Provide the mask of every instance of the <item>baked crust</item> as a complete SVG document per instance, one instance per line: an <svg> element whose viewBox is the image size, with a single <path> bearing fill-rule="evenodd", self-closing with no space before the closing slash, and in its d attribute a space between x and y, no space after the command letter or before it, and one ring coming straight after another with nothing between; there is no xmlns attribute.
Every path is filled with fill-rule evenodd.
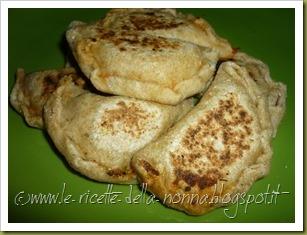
<svg viewBox="0 0 307 235"><path fill-rule="evenodd" d="M190 14L186 15L176 11L175 9L139 9L130 8L128 9L114 9L110 10L106 17L101 21L104 27L111 28L117 31L125 30L132 31L137 31L156 36L167 38L171 38L193 43L205 47L212 48L218 51L219 55L219 58L224 59L232 58L233 54L233 49L227 40L218 36L208 22L202 18L194 16Z"/></svg>
<svg viewBox="0 0 307 235"><path fill-rule="evenodd" d="M48 133L59 151L63 154L67 161L75 170L88 177L98 181L114 183L136 183L135 174L130 166L131 155L153 140L154 140L175 122L179 118L187 112L193 107L195 101L191 98L176 106L163 105L141 100L137 100L133 98L114 96L104 96L91 93L76 86L68 80L67 82L62 84L52 95L47 102L44 108L44 117Z"/></svg>
<svg viewBox="0 0 307 235"><path fill-rule="evenodd" d="M67 39L80 68L98 90L108 93L127 96L161 103L174 105L189 97L206 89L212 80L216 64L219 59L233 56L232 48L226 41L218 37L210 26L202 19L198 19L178 13L174 10L126 9L111 10L105 18L92 24L87 24L80 22L73 22L66 34Z"/></svg>
<svg viewBox="0 0 307 235"><path fill-rule="evenodd" d="M275 131L276 123L272 122L275 110L270 108L268 95L262 88L269 85L259 85L248 72L246 68L233 62L224 62L220 66L214 80L196 107L177 123L165 134L136 153L132 160L132 165L136 172L141 183L147 184L149 190L158 197L164 203L169 206L193 215L200 215L208 212L217 207L228 205L224 200L226 196L233 202L237 201L236 196L240 193L246 192L256 180L268 174L270 167L270 161L272 156L271 141ZM176 203L168 198L176 198ZM196 199L203 198L208 197L202 201ZM218 201L214 197L218 195ZM178 198L182 198L178 204ZM265 91L270 92L270 88Z"/></svg>

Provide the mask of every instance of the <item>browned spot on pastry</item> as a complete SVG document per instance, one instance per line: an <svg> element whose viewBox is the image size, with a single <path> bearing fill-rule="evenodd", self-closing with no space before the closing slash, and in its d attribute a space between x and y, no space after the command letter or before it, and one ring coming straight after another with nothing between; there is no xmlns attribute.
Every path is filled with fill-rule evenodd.
<svg viewBox="0 0 307 235"><path fill-rule="evenodd" d="M99 33L100 38L103 39L109 39L115 36L115 32L111 30L104 30L104 29L99 27L98 29L97 27L97 30Z"/></svg>
<svg viewBox="0 0 307 235"><path fill-rule="evenodd" d="M133 29L141 31L146 30L157 30L175 28L185 23L182 20L173 18L167 18L162 15L162 16L157 15L155 12L148 12L144 14L139 14L131 15L130 14L129 19L132 25Z"/></svg>
<svg viewBox="0 0 307 235"><path fill-rule="evenodd" d="M245 110L241 110L240 112L239 110L239 113L241 120L245 118L247 116L247 112Z"/></svg>
<svg viewBox="0 0 307 235"><path fill-rule="evenodd" d="M192 187L188 186L186 187L185 188L186 193L187 192L191 190L191 188Z"/></svg>
<svg viewBox="0 0 307 235"><path fill-rule="evenodd" d="M141 41L141 45L144 47L150 47L153 49L157 50L163 48L173 48L173 49L178 47L180 45L176 42L172 41L166 39L162 37L143 37Z"/></svg>
<svg viewBox="0 0 307 235"><path fill-rule="evenodd" d="M156 15L155 14L154 12L146 12L145 15L152 16Z"/></svg>
<svg viewBox="0 0 307 235"><path fill-rule="evenodd" d="M79 77L73 79L74 84L80 87L85 87L86 83L85 80Z"/></svg>
<svg viewBox="0 0 307 235"><path fill-rule="evenodd" d="M31 116L36 117L41 117L42 113L42 108L37 106L38 105L36 105L32 103L27 107L28 109L28 111Z"/></svg>
<svg viewBox="0 0 307 235"><path fill-rule="evenodd" d="M59 79L60 79L57 72L56 72L48 74L45 78L43 76L42 85L40 92L40 96L33 96L33 95L30 90L29 85L24 79L22 83L21 84L23 93L28 101L28 103L27 108L30 115L34 117L41 118L42 114L42 109L44 104L48 98L50 94L54 92L54 91L57 87ZM31 79L31 76L26 78L27 79Z"/></svg>
<svg viewBox="0 0 307 235"><path fill-rule="evenodd" d="M159 176L157 175L159 175L159 171L158 171L154 168L153 168L151 164L144 160L142 160L141 163L144 169L149 173L153 175Z"/></svg>
<svg viewBox="0 0 307 235"><path fill-rule="evenodd" d="M184 180L188 185L193 186L197 184L201 188L215 182L219 178L212 177L221 173L208 173L208 168L221 169L226 166L241 158L245 151L250 149L251 124L253 120L252 116L239 104L236 96L231 93L226 99L220 100L217 107L209 111L194 125L188 128L185 135L182 139L181 144L181 148L170 154L177 178ZM197 168L197 175L190 172L194 172Z"/></svg>
<svg viewBox="0 0 307 235"><path fill-rule="evenodd" d="M121 26L121 29L124 30L130 30L131 28L127 25L125 24Z"/></svg>
<svg viewBox="0 0 307 235"><path fill-rule="evenodd" d="M107 173L109 176L113 176L118 177L127 175L127 172L120 169L111 169L113 170L108 170Z"/></svg>
<svg viewBox="0 0 307 235"><path fill-rule="evenodd" d="M43 83L44 89L43 94L49 94L53 92L56 88L58 84L60 77L58 73L52 73L54 74L49 74L48 77L47 75L43 81Z"/></svg>
<svg viewBox="0 0 307 235"><path fill-rule="evenodd" d="M193 187L197 185L200 189L202 189L215 185L217 182L221 177L221 173L216 169L209 169L206 173L202 175L193 173L190 171L178 169L175 171L176 179L174 183L177 184L182 180L188 185L185 189L185 191L187 187Z"/></svg>
<svg viewBox="0 0 307 235"><path fill-rule="evenodd" d="M68 68L61 70L58 72L53 72L44 77L43 83L43 87L44 89L42 94L43 96L47 96L55 91L59 84L59 81L65 77L70 78L77 86L82 87L85 85L85 81L79 76L73 68Z"/></svg>
<svg viewBox="0 0 307 235"><path fill-rule="evenodd" d="M102 119L101 126L106 129L110 131L114 136L117 132L119 127L115 127L115 123L121 123L122 125L121 131L129 134L134 137L139 138L145 131L144 127L148 119L152 115L148 113L142 109L137 104L133 102L127 103L123 101L117 102L117 108L106 110Z"/></svg>
<svg viewBox="0 0 307 235"><path fill-rule="evenodd" d="M232 48L232 54L234 55L238 53L240 49L239 47L235 48Z"/></svg>

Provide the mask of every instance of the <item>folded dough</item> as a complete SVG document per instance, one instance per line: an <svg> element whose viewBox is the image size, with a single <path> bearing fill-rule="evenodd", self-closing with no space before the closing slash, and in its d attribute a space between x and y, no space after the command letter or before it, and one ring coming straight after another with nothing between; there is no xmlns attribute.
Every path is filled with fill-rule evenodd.
<svg viewBox="0 0 307 235"><path fill-rule="evenodd" d="M105 18L92 24L87 24L80 22L71 23L70 28L65 34L76 60L84 73L98 90L108 93L127 96L161 103L174 105L191 96L207 88L213 77L217 61L223 57L232 57L232 47L224 40L216 36L213 30L204 20L182 15L172 10L135 10L120 9L111 11Z"/></svg>
<svg viewBox="0 0 307 235"><path fill-rule="evenodd" d="M17 79L10 96L10 101L12 105L16 111L23 115L28 125L38 128L43 128L44 126L42 115L44 105L49 97L54 91L58 85L61 79L65 77L69 77L73 78L75 83L82 87L85 83L83 79L76 73L75 69L71 68L64 68L57 70L49 70L36 72L26 75L24 69L18 69L16 75Z"/></svg>
<svg viewBox="0 0 307 235"><path fill-rule="evenodd" d="M261 92L261 96L264 96L265 100L267 103L270 116L273 127L273 136L275 137L277 130L277 128L284 114L286 107L286 87L283 83L273 81L271 78L268 66L261 61L243 52L239 52L234 55L233 59L239 66L244 66L247 71L249 75L255 82L259 87Z"/></svg>
<svg viewBox="0 0 307 235"><path fill-rule="evenodd" d="M130 160L133 154L150 142L154 140L168 128L178 119L193 107L195 100L192 98L185 101L176 106L163 105L146 101L138 100L133 98L114 96L107 97L95 94L80 88L67 80L51 95L44 108L44 117L48 133L58 149L65 157L67 161L75 170L88 177L98 181L114 183L135 183L136 179L135 174L130 166Z"/></svg>
<svg viewBox="0 0 307 235"><path fill-rule="evenodd" d="M245 62L240 66L233 62L224 62L220 66L214 80L196 107L177 123L166 133L135 154L132 160L132 165L137 174L139 181L147 184L148 190L160 198L162 202L171 207L184 211L189 214L200 215L225 204L236 201L238 193L246 192L256 180L266 175L269 171L272 154L271 142L277 123L272 122L275 109L269 108L271 104L268 100L270 89L263 90L264 82L260 84L256 82L244 65L250 64ZM278 94L283 95L284 86L280 85ZM277 100L284 100L283 96ZM271 80L269 84L275 84Z"/></svg>

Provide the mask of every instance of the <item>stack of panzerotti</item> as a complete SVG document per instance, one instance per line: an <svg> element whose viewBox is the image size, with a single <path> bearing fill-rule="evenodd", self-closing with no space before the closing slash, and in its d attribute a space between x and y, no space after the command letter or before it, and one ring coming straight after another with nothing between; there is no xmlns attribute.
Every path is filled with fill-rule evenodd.
<svg viewBox="0 0 307 235"><path fill-rule="evenodd" d="M276 135L277 127L285 111L286 88L283 84L275 82L270 78L268 67L262 62L232 48L228 42L216 35L211 26L203 19L181 14L171 9L113 9L104 18L91 24L76 21L71 23L66 33L67 40L79 68L69 67L57 70L42 71L26 75L22 69L17 70L17 80L11 94L11 103L17 111L23 115L30 126L46 129L55 145L73 168L88 177L98 181L116 183L147 183L147 189L169 206L184 211L189 214L200 215L225 204L221 198L212 202L211 197L226 196L235 199L236 193L246 192L256 180L268 174L272 155L271 140ZM165 194L182 198L178 201L165 200Z"/></svg>

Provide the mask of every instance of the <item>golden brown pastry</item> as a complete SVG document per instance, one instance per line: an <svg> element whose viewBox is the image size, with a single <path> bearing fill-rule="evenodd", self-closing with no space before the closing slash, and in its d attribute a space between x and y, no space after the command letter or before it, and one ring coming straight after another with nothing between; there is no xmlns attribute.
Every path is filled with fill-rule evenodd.
<svg viewBox="0 0 307 235"><path fill-rule="evenodd" d="M87 24L80 22L73 22L66 34L67 39L80 68L98 90L108 93L127 96L161 103L174 105L191 96L207 88L212 79L218 59L232 55L232 50L228 43L215 35L212 29L204 20L178 14L173 10L122 10L112 10L104 19L92 24Z"/></svg>
<svg viewBox="0 0 307 235"><path fill-rule="evenodd" d="M105 27L117 31L125 30L130 31L139 31L148 34L168 38L172 38L197 44L202 46L216 49L219 53L219 57L222 59L232 58L233 54L233 50L228 41L218 36L208 22L199 17L195 17L192 15L186 15L176 11L175 9L152 9L131 8L127 9L112 9L100 23Z"/></svg>
<svg viewBox="0 0 307 235"><path fill-rule="evenodd" d="M275 114L268 101L268 95L262 90L266 85L257 83L246 68L233 62L223 62L220 67L214 80L196 107L177 123L166 133L136 153L132 160L132 165L136 172L140 182L147 184L148 190L155 194L164 203L169 206L193 215L200 215L210 211L214 208L228 204L230 199L236 200L237 193L246 192L256 180L268 174L272 155L271 142L277 124L272 122L272 118ZM283 94L284 86L280 85L278 94ZM271 80L269 86L275 83ZM218 201L214 198L218 194ZM283 96L278 100L284 100Z"/></svg>
<svg viewBox="0 0 307 235"><path fill-rule="evenodd" d="M17 79L10 96L10 101L12 105L16 111L23 115L28 125L38 128L44 128L42 113L43 107L49 97L54 91L58 85L60 80L65 77L72 77L78 85L83 86L84 80L76 73L75 69L71 68L64 68L57 70L48 70L44 71L36 72L26 75L24 69L18 69L16 75Z"/></svg>
<svg viewBox="0 0 307 235"><path fill-rule="evenodd" d="M58 149L65 157L67 161L75 170L92 179L99 181L115 183L135 183L136 179L135 175L130 166L131 155L153 140L154 140L175 122L179 118L191 109L195 103L193 97L176 106L163 105L146 101L138 100L133 98L114 96L107 97L91 93L78 87L68 80L67 82L61 85L52 95L47 102L44 109L44 115L46 126L48 133Z"/></svg>

